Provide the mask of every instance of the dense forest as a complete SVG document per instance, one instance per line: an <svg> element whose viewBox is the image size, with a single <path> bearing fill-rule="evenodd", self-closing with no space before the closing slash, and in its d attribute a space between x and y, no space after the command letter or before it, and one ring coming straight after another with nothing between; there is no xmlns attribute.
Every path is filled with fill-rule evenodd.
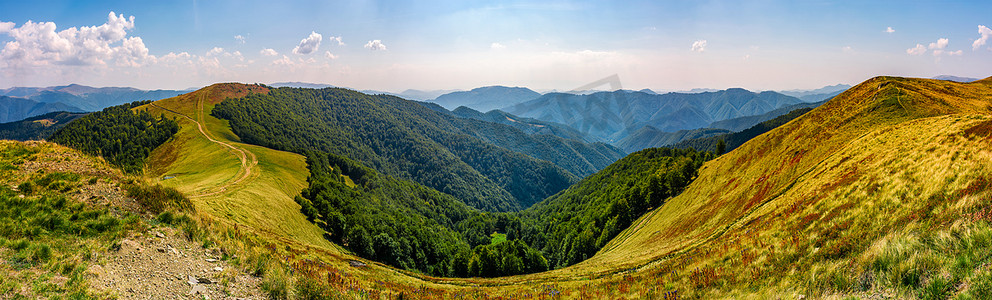
<svg viewBox="0 0 992 300"><path fill-rule="evenodd" d="M309 185L296 199L307 218L324 228L330 240L342 245L360 256L402 268L421 271L436 276L470 276L491 277L529 273L567 266L589 258L621 231L646 212L663 205L665 200L680 193L691 181L702 163L714 157L713 153L663 148L651 148L632 154L563 192L545 200L526 211L506 213L486 213L468 207L450 196L411 182L385 176L352 160L332 154L313 152L307 153L307 163L310 170Z"/></svg>
<svg viewBox="0 0 992 300"><path fill-rule="evenodd" d="M87 114L88 113L62 112L52 112L45 114L28 118L23 120L0 124L0 139L4 139L24 141L29 140L43 140L48 138L56 131L72 121Z"/></svg>
<svg viewBox="0 0 992 300"><path fill-rule="evenodd" d="M178 130L178 124L173 120L167 118L163 115L156 119L146 111L132 111L132 108L146 104L152 101L137 101L131 103L110 107L98 112L93 112L70 123L53 133L49 140L81 151L88 154L102 156L110 163L129 173L140 172L149 153L174 135Z"/></svg>
<svg viewBox="0 0 992 300"><path fill-rule="evenodd" d="M510 138L521 143L514 149L547 150L562 148L535 139L509 126L453 117L427 108L415 102L385 95L368 95L349 90L329 88L322 89L278 88L267 94L252 94L240 99L229 99L217 105L212 112L215 116L229 120L233 131L244 141L272 148L300 153L311 151L327 152L356 160L381 173L415 182L453 196L475 208L486 211L518 211L562 190L578 181L579 177L547 160L536 159L534 155L510 150L495 144ZM584 160L582 153L570 153L557 156L577 160Z"/></svg>
<svg viewBox="0 0 992 300"><path fill-rule="evenodd" d="M698 170L704 162L716 157L712 152L699 152L692 149L649 148L633 153L566 190L518 214L523 222L520 235L521 239L535 248L542 250L552 268L559 268L574 264L590 257L643 214L664 204L667 199L680 194L696 176Z"/></svg>
<svg viewBox="0 0 992 300"><path fill-rule="evenodd" d="M471 226L461 225L484 214L469 207L450 196L411 182L382 175L352 160L332 154L309 151L307 161L311 173L308 179L309 186L296 199L307 218L324 228L329 239L351 250L357 255L389 264L401 268L421 271L434 276L500 276L547 270L547 262L539 252L518 241L513 241L491 245L479 245L473 250L456 228ZM489 244L490 239L481 242Z"/></svg>
<svg viewBox="0 0 992 300"><path fill-rule="evenodd" d="M800 108L770 120L762 122L747 129L737 132L729 133L707 137L687 140L682 141L671 146L671 147L680 149L693 148L702 151L717 151L721 141L725 142L725 151L729 152L735 149L751 139L780 126L812 110L814 108Z"/></svg>
<svg viewBox="0 0 992 300"><path fill-rule="evenodd" d="M309 89L279 88L266 95L253 94L243 98L226 100L214 108L213 115L229 120L234 131L246 142L305 154L310 171L309 186L296 198L304 215L327 232L326 237L362 257L436 276L501 276L537 272L571 265L590 257L617 234L650 209L661 206L667 198L678 194L695 176L697 168L714 154L692 150L648 149L627 156L565 190L575 180L570 173L541 160L496 145L522 132L512 127L470 119L459 119L392 96L368 95L341 89ZM530 194L533 200L515 202L509 209L498 202L481 203L471 197ZM518 206L530 209L514 212Z"/></svg>

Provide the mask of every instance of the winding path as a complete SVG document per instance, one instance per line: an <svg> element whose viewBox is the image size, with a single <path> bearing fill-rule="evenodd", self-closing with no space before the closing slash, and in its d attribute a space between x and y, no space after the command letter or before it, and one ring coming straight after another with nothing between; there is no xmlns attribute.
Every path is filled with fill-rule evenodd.
<svg viewBox="0 0 992 300"><path fill-rule="evenodd" d="M252 175L251 169L257 165L258 161L254 153L244 148L235 146L231 144L215 139L206 132L202 124L203 114L203 98L199 95L196 106L196 112L197 120L183 113L166 108L153 103L150 105L181 116L188 119L196 124L200 133L207 139L212 142L231 149L235 155L240 160L241 166L239 170L235 175L236 179L229 181L225 184L220 186L208 189L207 190L190 196L191 197L203 197L216 195L226 191L228 187L240 183ZM239 178L236 174L242 174Z"/></svg>

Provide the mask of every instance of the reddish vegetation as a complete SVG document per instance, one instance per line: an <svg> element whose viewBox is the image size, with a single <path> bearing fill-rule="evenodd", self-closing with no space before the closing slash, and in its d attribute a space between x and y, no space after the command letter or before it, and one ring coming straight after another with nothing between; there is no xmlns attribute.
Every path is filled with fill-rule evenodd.
<svg viewBox="0 0 992 300"><path fill-rule="evenodd" d="M970 128L964 131L965 135L969 137L976 138L988 138L992 137L992 120L987 120L989 121L982 122L977 125Z"/></svg>

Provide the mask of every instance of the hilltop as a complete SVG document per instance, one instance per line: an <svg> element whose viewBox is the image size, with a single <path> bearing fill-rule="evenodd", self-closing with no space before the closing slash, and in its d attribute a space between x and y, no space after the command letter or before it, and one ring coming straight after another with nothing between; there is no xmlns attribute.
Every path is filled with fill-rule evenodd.
<svg viewBox="0 0 992 300"><path fill-rule="evenodd" d="M982 262L992 259L988 210L991 156L987 146L992 119L992 78L968 83L920 79L878 77L859 84L809 112L748 141L736 149L704 164L682 193L644 207L646 214L630 219L630 226L614 234L595 255L574 265L540 273L488 279L432 278L358 258L322 238L324 229L309 221L293 198L306 184L307 169L303 156L242 143L226 121L209 116L208 110L225 99L272 93L264 86L221 84L138 108L175 115L181 127L174 138L151 153L148 175L191 196L194 208L225 223L241 225L243 229L291 250L272 250L294 262L316 259L322 263L290 267L303 273L289 282L299 286L332 277L320 294L361 297L360 289L376 290L375 295L405 293L457 296L491 297L548 293L569 298L610 297L633 298L730 298L782 296L791 297L944 297L959 295L981 297L985 286L992 286L992 275ZM638 160L658 157L642 153L626 159L534 208L539 213L544 206L559 212L582 207L566 204L599 194L621 206L650 189L609 189L622 196L609 196L601 186L636 187L653 171ZM347 184L358 176L348 175L340 181ZM658 166L655 172L672 168Z"/></svg>
<svg viewBox="0 0 992 300"><path fill-rule="evenodd" d="M541 94L527 88L521 87L489 86L472 89L469 91L459 91L443 94L430 101L452 110L461 106L465 106L483 112L510 106L523 102L535 99L541 96Z"/></svg>
<svg viewBox="0 0 992 300"><path fill-rule="evenodd" d="M855 86L825 104L784 125L751 140L735 150L706 164L686 191L635 223L593 258L574 267L573 271L634 268L653 274L665 274L666 270L685 270L686 276L664 275L659 280L692 287L686 294L709 297L759 291L780 294L807 294L891 292L900 295L948 295L962 292L960 283L987 278L974 261L991 257L989 251L971 252L964 245L919 243L940 235L963 234L948 243L958 243L973 237L973 230L988 230L987 220L972 213L982 210L988 197L989 153L987 146L992 109L992 78L966 84L935 80L877 77ZM948 277L938 275L951 269L954 259L968 261L961 266L969 271ZM915 253L934 263L922 264L907 253Z"/></svg>

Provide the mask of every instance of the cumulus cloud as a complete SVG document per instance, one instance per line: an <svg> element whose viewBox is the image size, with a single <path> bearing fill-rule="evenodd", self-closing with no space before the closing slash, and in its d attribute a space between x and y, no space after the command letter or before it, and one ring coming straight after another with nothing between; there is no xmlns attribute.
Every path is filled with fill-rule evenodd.
<svg viewBox="0 0 992 300"><path fill-rule="evenodd" d="M295 47L292 52L295 54L304 55L312 53L318 50L321 42L323 38L321 34L312 31L310 35L306 38L302 39L298 46Z"/></svg>
<svg viewBox="0 0 992 300"><path fill-rule="evenodd" d="M0 22L0 33L6 33L13 29L16 24L12 22Z"/></svg>
<svg viewBox="0 0 992 300"><path fill-rule="evenodd" d="M346 44L342 42L342 37L335 37L333 36L327 39L330 41L336 41L338 46L343 46Z"/></svg>
<svg viewBox="0 0 992 300"><path fill-rule="evenodd" d="M491 44L491 49L497 50L504 49L507 47L497 42L495 42Z"/></svg>
<svg viewBox="0 0 992 300"><path fill-rule="evenodd" d="M693 43L691 47L691 51L698 52L704 52L707 45L707 41L705 40L698 40Z"/></svg>
<svg viewBox="0 0 992 300"><path fill-rule="evenodd" d="M14 27L15 24L7 22L0 23L0 31L9 35L13 39L6 43L0 53L0 58L8 67L13 65L20 66L69 65L89 66L94 65L106 65L109 60L117 60L118 65L135 66L155 61L155 57L149 54L142 40L138 37L127 37L127 31L134 28L134 16L126 17L110 12L106 23L96 26L71 27L61 31L56 31L57 27L54 22L37 22L29 21L18 27Z"/></svg>
<svg viewBox="0 0 992 300"><path fill-rule="evenodd" d="M946 38L941 38L936 42L930 43L929 45L929 49L945 49L949 42L950 41Z"/></svg>
<svg viewBox="0 0 992 300"><path fill-rule="evenodd" d="M379 40L372 40L370 41L363 46L366 48L372 50L387 50L386 45L385 45Z"/></svg>
<svg viewBox="0 0 992 300"><path fill-rule="evenodd" d="M213 49L209 50L206 54L207 57L211 56L220 55L224 53L225 53L224 49L219 47L214 47Z"/></svg>
<svg viewBox="0 0 992 300"><path fill-rule="evenodd" d="M278 55L278 52L273 49L269 48L265 48L260 51L260 54L266 56L274 56Z"/></svg>
<svg viewBox="0 0 992 300"><path fill-rule="evenodd" d="M240 35L235 35L234 38L236 40L241 44L245 44L247 39L247 37Z"/></svg>
<svg viewBox="0 0 992 300"><path fill-rule="evenodd" d="M332 60L338 58L338 56L333 54L329 51L325 51L325 57Z"/></svg>
<svg viewBox="0 0 992 300"><path fill-rule="evenodd" d="M889 33L894 33L895 31L892 27L888 27L882 32Z"/></svg>
<svg viewBox="0 0 992 300"><path fill-rule="evenodd" d="M920 55L924 54L927 50L927 48L921 44L917 44L915 47L907 49L906 53L910 55Z"/></svg>
<svg viewBox="0 0 992 300"><path fill-rule="evenodd" d="M983 25L978 25L979 33L981 36L980 38L975 40L972 45L973 51L978 49L982 46L986 44L992 34L992 29L989 28Z"/></svg>

